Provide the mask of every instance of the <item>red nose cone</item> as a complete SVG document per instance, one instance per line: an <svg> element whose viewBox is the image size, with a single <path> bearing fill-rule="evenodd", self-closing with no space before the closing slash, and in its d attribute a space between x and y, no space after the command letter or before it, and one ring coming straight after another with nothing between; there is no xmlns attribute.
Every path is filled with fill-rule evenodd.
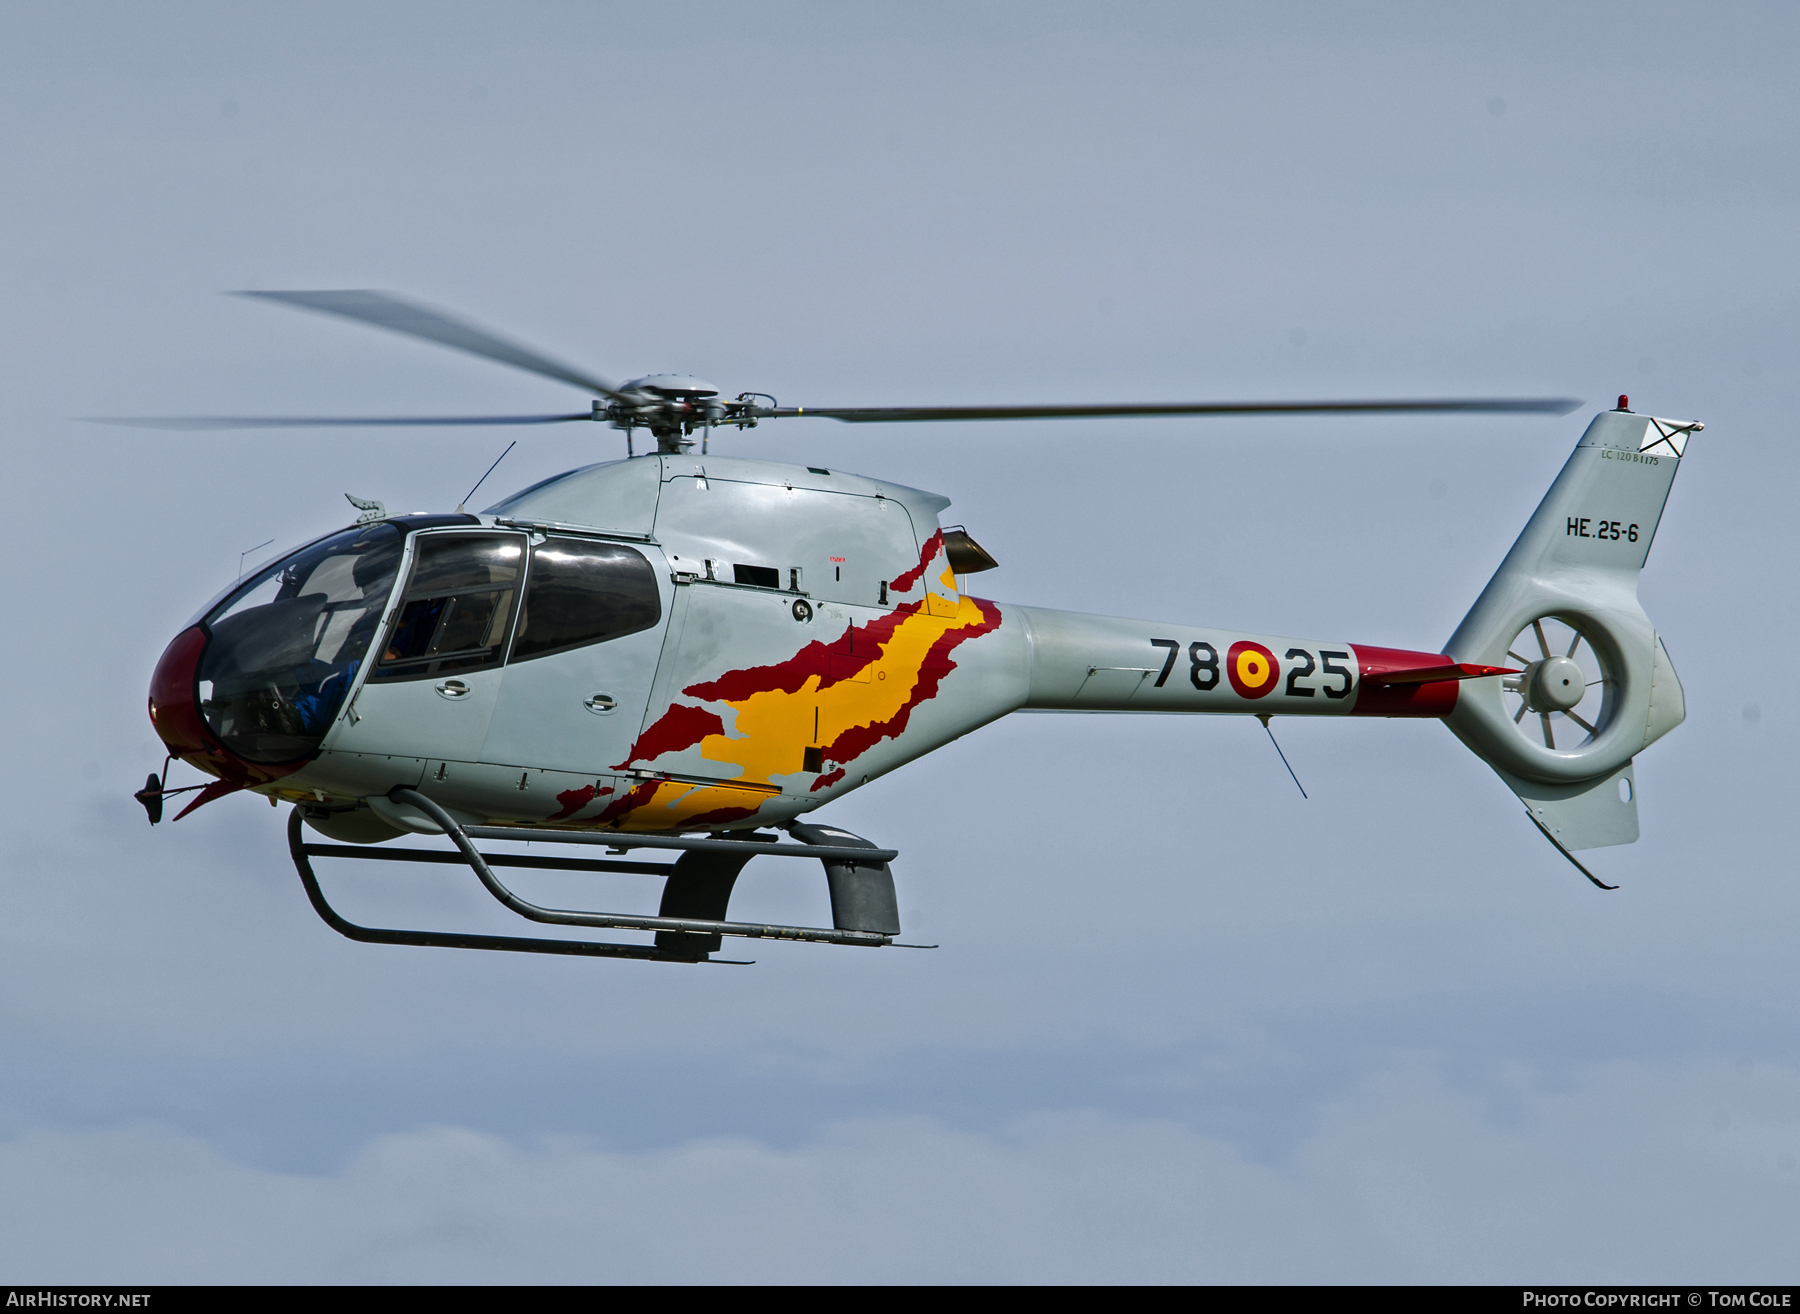
<svg viewBox="0 0 1800 1314"><path fill-rule="evenodd" d="M155 729L172 754L177 757L215 752L216 746L207 732L196 703L196 677L199 661L207 640L206 632L197 625L182 632L172 641L159 661L152 678L149 699L149 713Z"/></svg>

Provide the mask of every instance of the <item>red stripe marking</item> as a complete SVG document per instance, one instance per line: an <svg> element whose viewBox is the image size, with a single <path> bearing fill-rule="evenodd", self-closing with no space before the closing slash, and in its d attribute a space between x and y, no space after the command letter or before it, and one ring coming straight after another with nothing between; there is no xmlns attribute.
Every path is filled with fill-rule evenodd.
<svg viewBox="0 0 1800 1314"><path fill-rule="evenodd" d="M724 735L724 725L720 716L713 712L683 704L672 704L666 713L639 736L626 760L612 768L621 771L637 761L650 761L665 753L683 750L701 742L708 735Z"/></svg>
<svg viewBox="0 0 1800 1314"><path fill-rule="evenodd" d="M860 665L876 660L902 622L919 613L923 601L905 604L863 626L852 626L836 640L811 642L784 662L726 673L715 680L683 688L683 696L712 701L741 702L760 692L797 693L811 677L818 676L820 690L840 681L831 671L832 660L869 654ZM888 720L847 730L822 750L825 759L838 765L814 781L813 791L830 787L845 778L845 765L884 739L896 738L905 732L913 709L936 695L944 677L957 668L950 655L959 644L997 629L1002 619L996 603L970 598L981 614L980 624L946 629L927 650L905 704ZM684 704L674 704L642 734L619 769L693 746L710 734L724 734L723 721L714 713ZM656 782L638 786L609 805L597 822L606 823L648 802ZM720 809L688 821L727 821L754 814L757 809ZM941 545L941 532L933 536L933 545Z"/></svg>
<svg viewBox="0 0 1800 1314"><path fill-rule="evenodd" d="M851 625L844 635L832 642L814 641L781 663L729 672L713 681L684 688L683 695L707 701L742 702L754 694L778 691L791 694L799 691L811 675L820 677L820 691L840 681L832 672L832 658L869 656L860 665L876 659L902 622L919 611L921 602L908 603L862 626ZM649 755L640 755L634 747L633 760L649 760Z"/></svg>
<svg viewBox="0 0 1800 1314"><path fill-rule="evenodd" d="M929 648L922 662L917 680L904 705L888 720L846 730L822 750L824 759L841 764L848 763L884 739L896 738L906 730L912 709L936 695L943 678L956 669L956 663L948 656L959 644L995 630L1001 622L1001 613L994 603L970 598L983 617L981 624L946 630ZM820 776L811 787L813 791L830 786L843 778L844 771L841 765L838 770Z"/></svg>
<svg viewBox="0 0 1800 1314"><path fill-rule="evenodd" d="M742 819L756 815L758 811L757 807L726 806L685 818L682 823L685 826L724 823Z"/></svg>
<svg viewBox="0 0 1800 1314"><path fill-rule="evenodd" d="M588 785L579 788L561 792L556 795L557 801L562 805L561 810L546 818L547 822L558 821L572 816L593 801L597 793L597 786Z"/></svg>
<svg viewBox="0 0 1800 1314"><path fill-rule="evenodd" d="M651 780L637 785L611 802L599 816L593 819L594 825L605 825L617 820L650 801L662 782Z"/></svg>
<svg viewBox="0 0 1800 1314"><path fill-rule="evenodd" d="M943 545L943 534L941 528L928 539L923 548L918 566L909 570L892 581L892 590L902 593L909 592L919 580L932 560L939 554Z"/></svg>

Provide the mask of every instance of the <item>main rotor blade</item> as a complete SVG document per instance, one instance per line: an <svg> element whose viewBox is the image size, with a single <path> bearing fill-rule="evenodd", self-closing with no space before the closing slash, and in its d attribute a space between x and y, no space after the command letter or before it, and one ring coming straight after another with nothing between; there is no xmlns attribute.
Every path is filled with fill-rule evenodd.
<svg viewBox="0 0 1800 1314"><path fill-rule="evenodd" d="M760 409L756 414L772 418L814 416L852 423L1175 416L1220 416L1266 414L1361 414L1454 413L1566 414L1583 404L1577 399L1468 399L1283 402L1153 403L1029 406L900 407L886 408L816 408L782 407Z"/></svg>
<svg viewBox="0 0 1800 1314"><path fill-rule="evenodd" d="M89 417L88 422L117 426L181 431L244 429L334 427L400 427L533 425L593 420L593 412L569 414L494 416L455 416L331 417Z"/></svg>
<svg viewBox="0 0 1800 1314"><path fill-rule="evenodd" d="M619 394L613 385L443 313L379 291L365 290L319 291L249 291L237 295L275 301L356 320L402 334L441 344L617 399Z"/></svg>

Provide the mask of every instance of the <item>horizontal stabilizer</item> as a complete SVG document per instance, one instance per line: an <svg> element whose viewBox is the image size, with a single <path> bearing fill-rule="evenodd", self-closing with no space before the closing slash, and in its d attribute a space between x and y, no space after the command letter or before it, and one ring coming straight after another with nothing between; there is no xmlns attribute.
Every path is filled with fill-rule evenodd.
<svg viewBox="0 0 1800 1314"><path fill-rule="evenodd" d="M1474 663L1462 663L1445 654L1358 645L1354 645L1361 687L1352 713L1356 715L1445 717L1456 707L1461 681L1480 677L1513 673L1510 668Z"/></svg>
<svg viewBox="0 0 1800 1314"><path fill-rule="evenodd" d="M1418 684L1446 680L1462 680L1488 676L1518 674L1519 669L1470 663L1454 663L1446 658L1443 664L1408 669L1383 671L1364 677L1367 683L1379 685L1395 685Z"/></svg>

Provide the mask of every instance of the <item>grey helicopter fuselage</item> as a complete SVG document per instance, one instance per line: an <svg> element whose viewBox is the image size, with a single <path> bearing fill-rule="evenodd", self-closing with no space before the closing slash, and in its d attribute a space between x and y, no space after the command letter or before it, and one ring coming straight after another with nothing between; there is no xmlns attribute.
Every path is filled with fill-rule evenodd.
<svg viewBox="0 0 1800 1314"><path fill-rule="evenodd" d="M1245 711L1247 702L1221 667L1235 642L1268 650L1254 702L1257 711L1354 712L1361 676L1349 643L1308 644L1313 671L1296 673L1287 640L999 605L964 592L938 519L948 498L835 470L685 453L647 456L574 470L509 497L483 514L398 518L347 530L280 561L202 613L210 637L195 671L199 716L225 755L189 756L204 768L250 767L251 787L303 805L322 829L377 838L420 823L384 797L397 784L417 786L462 817L496 823L654 830L722 829L783 822L1017 709ZM1418 712L1442 715L1442 697Z"/></svg>
<svg viewBox="0 0 1800 1314"><path fill-rule="evenodd" d="M718 831L782 824L1014 710L1443 717L1490 762L1483 736L1507 739L1505 777L1602 779L1680 716L1647 730L1651 666L1666 661L1653 632L1628 655L1616 643L1605 656L1620 677L1602 729L1636 723L1573 754L1521 746L1512 724L1491 730L1503 673L1511 615L1451 656L1004 605L969 594L966 575L993 564L966 535L938 523L948 498L842 471L691 453L660 453L573 470L512 495L483 513L383 518L330 535L287 556L215 600L170 644L152 682L151 719L172 753L218 779L197 801L245 788L295 803L318 831L362 843L437 826L388 794L411 786L468 824L653 832ZM1656 478L1640 457L1645 416L1596 419L1538 518L1600 486L1644 541L1556 539L1584 563L1628 572L1633 591L1679 452L1669 451ZM1544 708L1581 693L1546 685L1561 665L1526 675ZM1459 690L1471 678L1486 689L1458 716Z"/></svg>

